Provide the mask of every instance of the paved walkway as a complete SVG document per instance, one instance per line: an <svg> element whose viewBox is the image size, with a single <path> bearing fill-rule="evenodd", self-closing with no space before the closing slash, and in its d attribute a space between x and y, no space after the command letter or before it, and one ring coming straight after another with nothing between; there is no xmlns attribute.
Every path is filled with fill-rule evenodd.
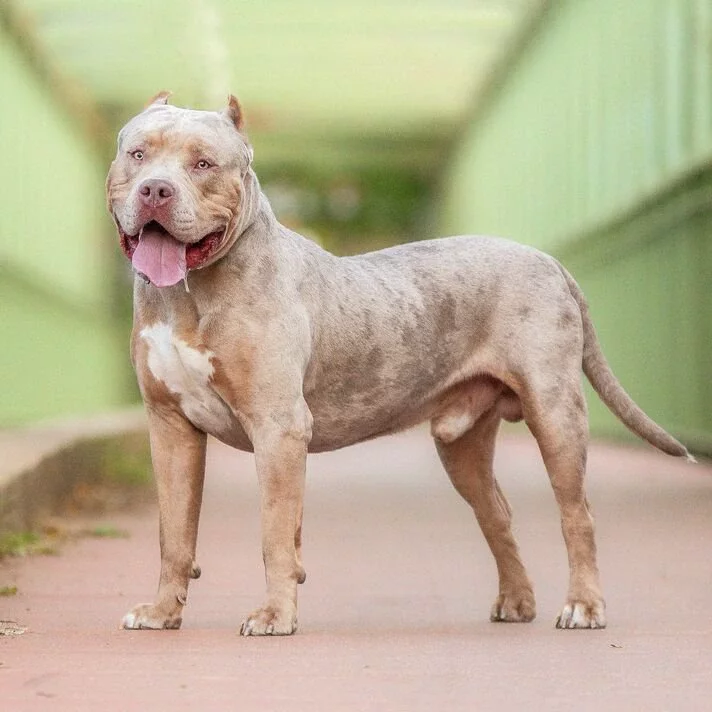
<svg viewBox="0 0 712 712"><path fill-rule="evenodd" d="M597 519L600 561L608 606L609 628L603 631L556 631L552 624L566 591L566 558L553 499L532 439L502 436L498 456L500 479L514 508L519 540L537 591L539 618L532 624L491 624L487 616L497 588L493 563L470 512L449 485L427 436L418 431L333 453L310 458L304 552L308 581L300 590L300 633L288 639L243 639L236 634L242 615L260 603L263 578L258 529L257 490L251 458L216 445L211 450L199 548L203 577L192 585L182 631L121 631L116 628L124 611L154 593L158 574L157 523L152 506L136 514L110 517L110 524L130 531L127 539L83 539L66 546L60 556L16 560L0 566L0 585L11 578L20 590L16 597L0 598L0 617L28 626L25 635L0 638L0 709L10 711L55 710L121 712L165 710L319 711L587 710L712 710L712 467L690 465L652 452L595 445L590 453L589 492Z"/></svg>

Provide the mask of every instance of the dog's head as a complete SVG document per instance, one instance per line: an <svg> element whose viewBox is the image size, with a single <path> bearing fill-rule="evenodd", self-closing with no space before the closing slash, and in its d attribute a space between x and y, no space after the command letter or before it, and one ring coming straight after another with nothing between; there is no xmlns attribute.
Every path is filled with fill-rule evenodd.
<svg viewBox="0 0 712 712"><path fill-rule="evenodd" d="M190 110L168 105L168 93L164 92L153 98L142 112L128 122L119 133L117 155L110 168L106 185L108 207L116 223L122 249L136 270L158 287L170 286L182 280L189 270L204 267L214 262L227 252L244 226L253 196L250 189L252 150L242 132L243 118L239 103L232 95L225 110L218 112Z"/></svg>

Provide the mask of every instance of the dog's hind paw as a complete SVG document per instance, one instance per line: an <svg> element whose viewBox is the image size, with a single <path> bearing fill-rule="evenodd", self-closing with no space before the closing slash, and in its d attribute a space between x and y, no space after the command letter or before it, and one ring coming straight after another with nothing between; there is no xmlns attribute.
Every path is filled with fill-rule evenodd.
<svg viewBox="0 0 712 712"><path fill-rule="evenodd" d="M560 629L601 629L606 627L605 603L602 599L599 599L589 602L578 600L572 600L568 601L559 615L556 620L556 627Z"/></svg>
<svg viewBox="0 0 712 712"><path fill-rule="evenodd" d="M493 622L531 622L536 616L536 604L532 591L528 590L516 595L499 594L491 610L490 619Z"/></svg>
<svg viewBox="0 0 712 712"><path fill-rule="evenodd" d="M287 611L278 609L273 606L266 606L251 613L242 624L240 631L241 636L286 635L292 635L297 630L297 624L296 611L291 608Z"/></svg>

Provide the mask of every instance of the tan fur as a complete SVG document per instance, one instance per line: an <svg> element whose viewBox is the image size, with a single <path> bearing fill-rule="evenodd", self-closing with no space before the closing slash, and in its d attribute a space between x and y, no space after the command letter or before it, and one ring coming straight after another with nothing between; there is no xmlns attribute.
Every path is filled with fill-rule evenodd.
<svg viewBox="0 0 712 712"><path fill-rule="evenodd" d="M121 130L117 155L107 178L107 199L112 215L123 234L136 235L153 215L137 200L137 185L148 178L170 181L176 195L158 217L174 238L190 245L219 230L225 238L203 266L188 273L189 293L182 284L159 289L136 278L134 290L135 320L131 353L149 416L154 467L158 487L161 524L161 575L156 602L133 609L123 621L126 628L179 626L190 576L195 574L195 543L204 469L206 431L234 447L254 451L261 493L263 547L267 584L265 605L244 619L244 635L289 634L297 627L297 586L306 575L300 558L306 452L331 450L430 420L438 451L455 488L472 507L496 561L501 585L490 617L498 621L528 621L536 615L533 591L511 531L511 511L491 469L499 420L525 420L539 444L560 510L570 569L568 598L556 624L560 627L604 627L605 609L599 582L592 521L583 487L587 442L587 411L581 385L582 368L604 401L633 431L670 454L687 455L686 449L656 425L629 399L608 367L598 345L583 296L572 278L554 259L536 250L497 238L459 237L413 243L355 257L337 258L277 222L251 168L252 151L241 132L243 115L235 99L224 112L199 112L166 105L162 95ZM195 171L194 164L207 156L214 165L209 171ZM140 162L130 155L139 146L142 152Z"/></svg>
<svg viewBox="0 0 712 712"><path fill-rule="evenodd" d="M169 91L160 91L155 95L144 105L144 109L148 108L152 105L164 105L168 103L168 100L173 93Z"/></svg>

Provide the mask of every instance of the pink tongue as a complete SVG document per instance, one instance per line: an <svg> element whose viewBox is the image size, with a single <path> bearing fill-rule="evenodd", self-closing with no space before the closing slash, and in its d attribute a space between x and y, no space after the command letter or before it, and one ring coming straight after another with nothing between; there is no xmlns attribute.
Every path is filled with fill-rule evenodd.
<svg viewBox="0 0 712 712"><path fill-rule="evenodd" d="M132 258L132 265L134 269L143 274L157 287L171 286L178 283L185 277L187 272L186 261L186 245L159 231L150 229L144 231L137 246Z"/></svg>

